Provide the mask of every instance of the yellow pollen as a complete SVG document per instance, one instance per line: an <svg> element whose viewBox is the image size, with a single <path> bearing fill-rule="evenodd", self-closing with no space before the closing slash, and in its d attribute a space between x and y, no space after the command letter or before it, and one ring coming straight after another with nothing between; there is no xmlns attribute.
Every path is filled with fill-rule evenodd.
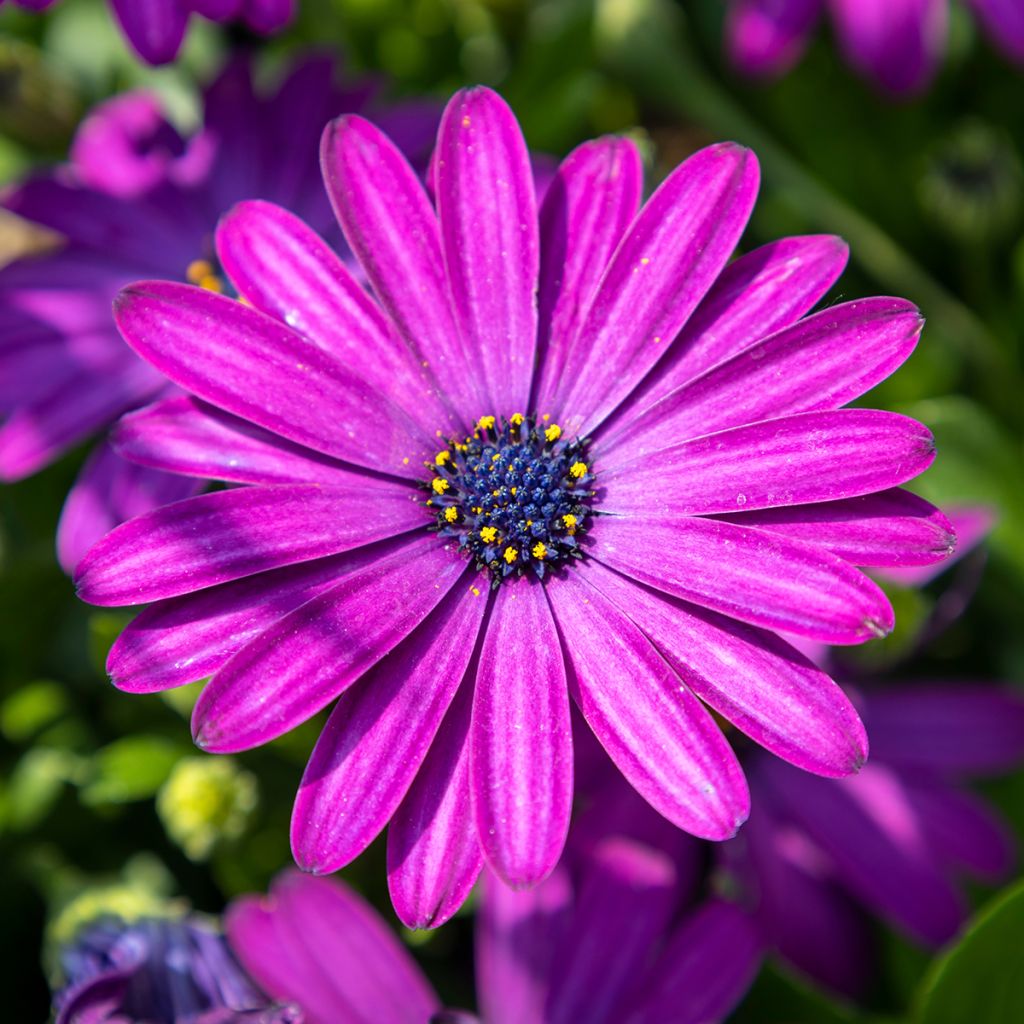
<svg viewBox="0 0 1024 1024"><path fill-rule="evenodd" d="M213 275L214 269L212 265L208 260L198 259L191 262L186 269L186 278L191 283L197 285L205 278Z"/></svg>
<svg viewBox="0 0 1024 1024"><path fill-rule="evenodd" d="M482 507L478 506L474 507L473 508L473 512L476 514L481 514L482 512Z"/></svg>
<svg viewBox="0 0 1024 1024"><path fill-rule="evenodd" d="M443 466L451 460L451 454L449 450L445 449L437 454L434 461L436 466Z"/></svg>
<svg viewBox="0 0 1024 1024"><path fill-rule="evenodd" d="M514 413L510 418L509 422L513 425L518 426L523 423L525 418L523 414L519 413Z"/></svg>
<svg viewBox="0 0 1024 1024"><path fill-rule="evenodd" d="M496 497L500 495L500 490L497 490L497 489L492 491L492 496Z"/></svg>
<svg viewBox="0 0 1024 1024"><path fill-rule="evenodd" d="M497 529L492 526L486 526L480 529L480 537L484 542L489 544L494 542L497 537Z"/></svg>
<svg viewBox="0 0 1024 1024"><path fill-rule="evenodd" d="M469 115L464 115L461 123L463 128L468 128L471 123L471 119Z"/></svg>
<svg viewBox="0 0 1024 1024"><path fill-rule="evenodd" d="M577 525L577 517L572 514L567 514L562 516L563 523L566 528L571 529Z"/></svg>
<svg viewBox="0 0 1024 1024"><path fill-rule="evenodd" d="M549 413L544 413L541 418L544 422L548 422L551 418L551 414Z"/></svg>
<svg viewBox="0 0 1024 1024"><path fill-rule="evenodd" d="M472 594L476 597L480 596L480 589L474 586L471 589Z"/></svg>
<svg viewBox="0 0 1024 1024"><path fill-rule="evenodd" d="M495 423L495 417L489 415L487 416L483 416L477 421L476 428L479 430L488 430L494 427Z"/></svg>
<svg viewBox="0 0 1024 1024"><path fill-rule="evenodd" d="M572 477L576 479L582 478L587 472L587 465L581 461L577 461L570 466L569 472Z"/></svg>
<svg viewBox="0 0 1024 1024"><path fill-rule="evenodd" d="M444 510L444 517L447 522L452 523L456 521L458 516L457 508L450 506Z"/></svg>
<svg viewBox="0 0 1024 1024"><path fill-rule="evenodd" d="M560 437L562 432L560 426L557 424L553 424L545 429L544 434L548 442L554 442Z"/></svg>
<svg viewBox="0 0 1024 1024"><path fill-rule="evenodd" d="M500 458L500 453L495 453L492 457L492 462L497 462Z"/></svg>
<svg viewBox="0 0 1024 1024"><path fill-rule="evenodd" d="M404 457L402 461L403 465L409 465L410 461L409 457Z"/></svg>
<svg viewBox="0 0 1024 1024"><path fill-rule="evenodd" d="M518 551L510 546L503 551L503 557L508 564L512 564L518 557Z"/></svg>
<svg viewBox="0 0 1024 1024"><path fill-rule="evenodd" d="M432 480L432 489L438 494L442 494L448 490L450 486L449 482L442 478L437 477Z"/></svg>
<svg viewBox="0 0 1024 1024"><path fill-rule="evenodd" d="M538 559L543 559L547 552L546 546L542 542L538 542L532 549L533 556Z"/></svg>
<svg viewBox="0 0 1024 1024"><path fill-rule="evenodd" d="M515 496L517 492L517 487L511 487L510 490L511 495Z"/></svg>

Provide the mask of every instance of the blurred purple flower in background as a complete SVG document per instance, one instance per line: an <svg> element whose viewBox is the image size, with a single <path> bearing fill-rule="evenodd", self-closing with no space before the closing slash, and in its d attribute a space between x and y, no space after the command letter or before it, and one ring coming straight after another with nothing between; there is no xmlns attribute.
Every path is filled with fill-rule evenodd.
<svg viewBox="0 0 1024 1024"><path fill-rule="evenodd" d="M115 328L110 305L120 288L144 275L188 279L213 290L224 286L212 247L217 218L241 198L268 198L294 211L322 231L330 232L334 219L318 178L317 143L325 121L342 111L376 111L374 86L362 81L341 89L334 84L335 63L318 57L295 64L279 88L265 96L254 87L249 61L235 59L205 93L202 127L185 139L166 120L159 99L147 93L127 93L103 103L82 123L72 144L70 164L28 180L5 198L7 208L63 237L62 247L45 256L25 259L0 271L0 410L7 418L0 428L0 479L15 480L36 472L82 441L107 428L121 413L177 390L130 351ZM191 481L125 463L102 442L86 463L65 505L57 537L61 563L69 572L89 546L120 521L196 491ZM438 118L423 104L380 109L382 121L423 158Z"/></svg>
<svg viewBox="0 0 1024 1024"><path fill-rule="evenodd" d="M190 17L195 14L217 22L239 21L254 32L268 36L286 27L294 18L299 0L109 0L110 5L127 39L137 54L148 63L156 65L168 63L175 59L183 42ZM12 0L15 6L37 11L51 7L58 0Z"/></svg>
<svg viewBox="0 0 1024 1024"><path fill-rule="evenodd" d="M185 284L146 281L124 292L116 315L125 338L150 363L196 397L163 401L123 420L117 442L122 453L154 467L246 485L172 504L117 528L82 561L77 580L82 599L105 606L153 602L113 647L108 665L117 686L134 693L162 690L214 674L192 716L197 743L216 753L249 749L281 736L340 697L308 765L293 813L292 848L301 867L327 873L354 859L394 816L388 847L391 896L407 924L440 924L464 899L484 860L511 885L533 885L553 870L565 840L573 791L569 693L628 781L673 824L710 839L731 836L749 811L744 774L703 700L774 753L810 771L835 777L858 770L868 742L853 707L833 681L772 631L782 629L831 643L858 643L891 630L893 613L881 590L854 566L934 563L952 550L951 526L934 507L896 488L932 463L933 439L919 423L893 413L839 408L893 372L915 347L922 321L911 303L886 297L847 303L801 319L842 271L846 247L829 237L783 239L728 264L757 195L757 161L739 145L710 146L680 165L638 213L642 169L633 143L613 137L582 145L564 161L538 213L526 148L513 114L494 92L480 88L456 94L442 120L435 160L437 212L414 172L385 134L358 116L341 118L324 133L323 164L333 206L380 304L301 220L269 203L242 203L219 224L216 253L245 304Z"/></svg>
<svg viewBox="0 0 1024 1024"><path fill-rule="evenodd" d="M727 0L726 45L736 69L751 76L778 76L789 70L801 57L811 35L826 11L830 12L837 40L848 62L863 76L891 95L907 95L919 92L931 83L946 46L949 0ZM1024 5L1018 0L966 0L993 42L1013 63L1024 64Z"/></svg>
<svg viewBox="0 0 1024 1024"><path fill-rule="evenodd" d="M296 1006L276 1006L255 986L238 963L221 934L199 918L180 919L146 918L128 924L117 918L105 918L86 926L60 953L60 969L66 983L53 997L57 1024L129 1024L136 1021L151 1024L301 1024L307 1019Z"/></svg>

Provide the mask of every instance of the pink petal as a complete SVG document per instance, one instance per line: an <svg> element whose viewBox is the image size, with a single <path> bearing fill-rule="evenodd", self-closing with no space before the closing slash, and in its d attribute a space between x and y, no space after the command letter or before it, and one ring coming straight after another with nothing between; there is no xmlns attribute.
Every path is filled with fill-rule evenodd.
<svg viewBox="0 0 1024 1024"><path fill-rule="evenodd" d="M573 671L570 680L574 698L592 730L627 780L656 810L680 828L703 838L723 839L733 835L747 815L750 803L743 774L733 753L710 715L667 665L637 627L599 591L585 582L582 571L549 580L547 588Z"/></svg>
<svg viewBox="0 0 1024 1024"><path fill-rule="evenodd" d="M447 107L439 127L437 149L437 204L445 266L466 363L481 367L489 405L479 413L508 414L528 411L537 331L537 292L539 248L536 200L528 151L514 115L502 98L483 86L457 92Z"/></svg>
<svg viewBox="0 0 1024 1024"><path fill-rule="evenodd" d="M475 813L481 845L490 866L510 885L517 888L533 885L549 874L561 854L568 829L572 800L572 743L568 693L561 647L543 585L523 579L498 588L483 640L476 680L472 722L472 781Z"/></svg>
<svg viewBox="0 0 1024 1024"><path fill-rule="evenodd" d="M174 60L181 46L188 18L188 12L183 4L171 3L166 0L111 0L111 6L133 48L145 62L155 65L164 64Z"/></svg>
<svg viewBox="0 0 1024 1024"><path fill-rule="evenodd" d="M726 47L732 63L743 74L756 77L781 75L795 65L802 55L821 12L824 0L729 0L726 22Z"/></svg>
<svg viewBox="0 0 1024 1024"><path fill-rule="evenodd" d="M1007 57L1019 64L1024 64L1024 9L1018 0L967 0L984 26L993 44L1003 51Z"/></svg>

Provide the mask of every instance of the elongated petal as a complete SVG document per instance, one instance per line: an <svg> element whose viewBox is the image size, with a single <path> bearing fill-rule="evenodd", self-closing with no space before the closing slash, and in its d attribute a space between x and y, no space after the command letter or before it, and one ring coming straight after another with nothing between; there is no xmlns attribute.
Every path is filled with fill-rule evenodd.
<svg viewBox="0 0 1024 1024"><path fill-rule="evenodd" d="M715 520L687 518L601 516L590 529L594 556L610 567L662 591L745 622L837 644L858 643L892 631L894 614L884 594L874 583L844 561L816 547L799 543L780 535ZM665 553L652 560L651 552Z"/></svg>
<svg viewBox="0 0 1024 1024"><path fill-rule="evenodd" d="M486 412L509 415L527 409L533 372L537 330L536 298L539 262L539 245L536 200L528 151L513 112L497 94L483 86L458 92L447 106L438 132L437 165L437 203L443 251L455 319L460 331L465 360L481 367L489 403Z"/></svg>
<svg viewBox="0 0 1024 1024"><path fill-rule="evenodd" d="M1016 769L1024 760L1024 700L1015 690L980 683L962 684L927 684L919 687L872 691L865 699L864 714L880 759L902 768L937 772L947 777L996 775Z"/></svg>
<svg viewBox="0 0 1024 1024"><path fill-rule="evenodd" d="M237 301L192 286L165 282L144 282L123 291L115 303L115 318L126 341L145 359L171 380L201 399L300 444L358 465L411 477L432 447L406 414L333 357L281 323Z"/></svg>
<svg viewBox="0 0 1024 1024"><path fill-rule="evenodd" d="M278 31L290 23L296 14L298 0L246 0L244 7L244 21L254 31L268 35Z"/></svg>
<svg viewBox="0 0 1024 1024"><path fill-rule="evenodd" d="M660 813L680 828L703 838L722 839L732 836L749 812L749 796L743 775L735 756L711 716L671 670L639 629L606 597L583 580L581 572L550 580L547 587L573 670L570 680L574 697L593 732L631 785Z"/></svg>
<svg viewBox="0 0 1024 1024"><path fill-rule="evenodd" d="M165 64L175 59L183 39L188 16L185 5L161 0L111 0L113 9L130 43L142 59L153 65Z"/></svg>
<svg viewBox="0 0 1024 1024"><path fill-rule="evenodd" d="M112 433L112 443L120 455L139 464L180 474L209 479L246 483L321 483L328 486L350 482L354 479L353 467L289 441L271 432L189 396L178 396L145 407L121 418Z"/></svg>
<svg viewBox="0 0 1024 1024"><path fill-rule="evenodd" d="M868 738L853 706L839 687L827 676L777 635L743 624L643 587L595 562L586 567L587 581L608 597L643 630L687 686L712 708L772 753L813 773L837 778L858 770L867 758Z"/></svg>
<svg viewBox="0 0 1024 1024"><path fill-rule="evenodd" d="M912 566L930 565L948 558L958 543L952 524L938 509L909 492L897 488L859 497L811 505L788 506L730 514L729 522L779 533L819 545L846 560L861 566Z"/></svg>
<svg viewBox="0 0 1024 1024"><path fill-rule="evenodd" d="M1019 64L1024 64L1024 8L1014 0L968 0L985 27L991 41L1011 59Z"/></svg>
<svg viewBox="0 0 1024 1024"><path fill-rule="evenodd" d="M118 527L93 548L80 565L74 580L81 599L103 605L132 605L169 598L278 567L334 554L421 527L425 519L412 491L400 484L352 475L346 486L292 485L241 488L205 494L152 511Z"/></svg>
<svg viewBox="0 0 1024 1024"><path fill-rule="evenodd" d="M475 812L482 848L490 866L509 884L517 888L535 884L550 873L563 849L572 805L572 744L568 694L562 652L543 586L524 580L498 589L484 637L476 680L472 727L472 779Z"/></svg>
<svg viewBox="0 0 1024 1024"><path fill-rule="evenodd" d="M383 829L403 799L431 744L468 665L488 600L470 587L451 592L411 635L339 699L309 759L292 814L292 848L297 864L322 875L340 869L360 854Z"/></svg>
<svg viewBox="0 0 1024 1024"><path fill-rule="evenodd" d="M409 542L402 553L345 576L341 582L277 621L236 654L213 678L196 704L193 715L193 734L199 746L214 752L232 752L257 746L285 733L323 708L398 644L435 607L467 567L464 559L440 545L433 536Z"/></svg>
<svg viewBox="0 0 1024 1024"><path fill-rule="evenodd" d="M652 452L636 455L620 467L600 465L603 487L602 510L622 514L647 513L690 516L838 500L868 494L905 482L927 469L936 456L933 436L921 423L898 414L866 409L849 409L832 412L806 413L736 427Z"/></svg>
<svg viewBox="0 0 1024 1024"><path fill-rule="evenodd" d="M726 21L726 48L733 65L744 74L757 77L781 75L800 59L823 6L823 0L730 0Z"/></svg>
<svg viewBox="0 0 1024 1024"><path fill-rule="evenodd" d="M718 898L705 903L685 919L661 954L644 987L645 995L640 1007L620 1018L627 1024L657 1024L669 1020L679 1024L704 1024L725 1019L744 996L757 974L763 954L762 943L752 918L737 907Z"/></svg>
<svg viewBox="0 0 1024 1024"><path fill-rule="evenodd" d="M734 144L722 144L700 151L677 168L644 206L622 239L595 293L578 333L579 343L573 343L554 410L574 432L585 436L603 421L630 392L664 352L724 266L744 228L756 196L759 169L752 153Z"/></svg>
<svg viewBox="0 0 1024 1024"><path fill-rule="evenodd" d="M519 892L511 890L493 874L486 873L483 880L476 940L477 985L481 1009L488 1024L524 1024L545 1020L545 1006L550 984L571 935L569 927L573 901L572 883L564 862L543 882L534 888Z"/></svg>
<svg viewBox="0 0 1024 1024"><path fill-rule="evenodd" d="M760 340L795 323L821 299L843 271L848 257L848 246L835 236L797 236L774 241L738 258L722 272L661 361L632 394L630 406L633 412L647 407L719 363L734 356ZM630 413L622 409L613 419L627 419Z"/></svg>
<svg viewBox="0 0 1024 1024"><path fill-rule="evenodd" d="M437 396L437 382L400 338L394 335L382 312L326 243L294 215L274 204L258 201L241 202L219 221L216 240L220 262L240 293L251 304L282 321L348 365L356 367L367 383L384 395L399 390L410 399L404 406L428 434L446 423L446 413Z"/></svg>
<svg viewBox="0 0 1024 1024"><path fill-rule="evenodd" d="M445 390L466 427L477 420L487 399L482 367L466 362L449 302L437 218L420 181L404 157L381 131L358 116L347 115L334 121L325 129L321 150L324 179L335 212L351 249L358 259L379 300L412 351L422 353L437 379L445 382Z"/></svg>
<svg viewBox="0 0 1024 1024"><path fill-rule="evenodd" d="M544 1020L548 1024L574 1024L583 1020L591 1024L609 1024L623 1020L619 1009L639 988L644 970L678 904L677 878L673 863L665 853L620 837L611 837L594 849L585 862L569 928L572 938L560 960L558 972L553 972Z"/></svg>
<svg viewBox="0 0 1024 1024"><path fill-rule="evenodd" d="M608 437L609 448L641 451L664 446L666 437L677 441L748 423L810 411L837 409L861 395L894 372L912 352L921 333L922 320L914 305L899 299L873 299L833 307L753 344L664 398L618 428Z"/></svg>
<svg viewBox="0 0 1024 1024"><path fill-rule="evenodd" d="M540 212L541 262L539 305L539 360L535 407L549 410L561 384L561 376L595 288L624 231L636 214L643 184L641 159L635 144L625 138L607 138L583 143L562 162L544 199Z"/></svg>
<svg viewBox="0 0 1024 1024"><path fill-rule="evenodd" d="M465 685L457 692L426 758L388 828L387 849L388 887L398 917L410 928L437 927L449 920L467 898L485 862L473 816L470 783L470 729L472 702L472 686Z"/></svg>
<svg viewBox="0 0 1024 1024"><path fill-rule="evenodd" d="M115 686L130 693L158 692L210 676L251 640L288 613L337 583L345 574L384 557L407 543L402 539L251 576L152 605L134 618L113 644L106 665Z"/></svg>
<svg viewBox="0 0 1024 1024"><path fill-rule="evenodd" d="M984 540L995 524L997 517L994 509L990 506L947 506L946 513L955 535L955 548L941 565L888 568L876 574L880 579L905 587L923 587L973 551Z"/></svg>

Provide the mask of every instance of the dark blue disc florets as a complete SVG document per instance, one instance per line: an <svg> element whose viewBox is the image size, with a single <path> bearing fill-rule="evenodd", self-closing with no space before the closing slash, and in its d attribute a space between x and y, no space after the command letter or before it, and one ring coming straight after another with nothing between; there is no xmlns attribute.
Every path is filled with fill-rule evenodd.
<svg viewBox="0 0 1024 1024"><path fill-rule="evenodd" d="M582 556L579 541L590 517L594 475L589 464L586 439L565 440L560 427L548 419L516 414L507 419L483 416L470 437L450 441L433 459L427 504L436 515L436 528L440 535L458 539L459 548L469 551L480 568L488 570L495 586L505 578L531 571L539 578L564 559Z"/></svg>

